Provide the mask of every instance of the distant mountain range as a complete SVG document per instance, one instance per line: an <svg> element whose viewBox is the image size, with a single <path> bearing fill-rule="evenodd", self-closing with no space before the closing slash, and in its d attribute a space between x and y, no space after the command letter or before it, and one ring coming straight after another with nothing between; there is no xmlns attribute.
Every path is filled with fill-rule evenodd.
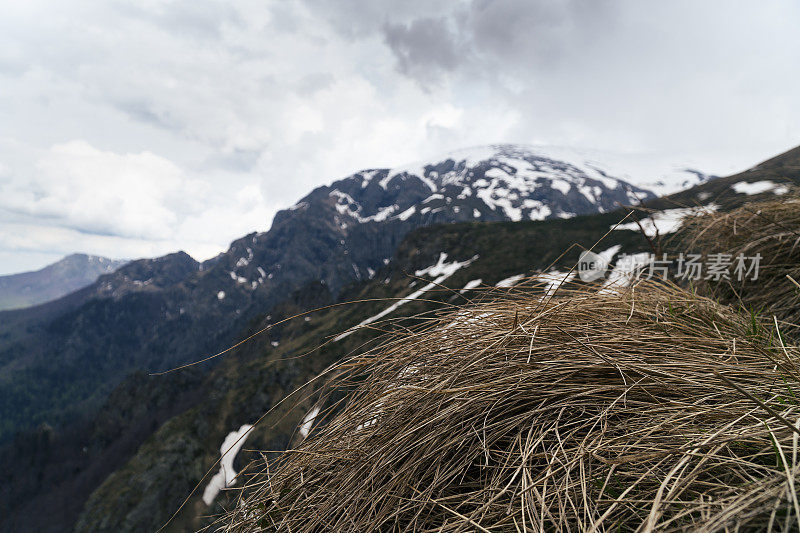
<svg viewBox="0 0 800 533"><path fill-rule="evenodd" d="M0 488L0 513L12 531L29 522L31 506L45 506L59 517L36 522L36 530L69 531L79 515L78 531L138 531L158 526L218 456L220 444L231 427L252 423L260 414L323 367L358 346L370 332L357 333L322 350L313 350L322 339L385 311L385 301L334 311L274 329L232 355L165 378L149 378L141 372L164 370L216 353L262 326L310 308L357 297L404 298L411 289L407 273L459 270L447 283L464 290L547 267L571 243L590 245L619 218L618 208L643 201L660 202L650 190L633 184L661 180L664 187L680 190L683 184L700 185L682 194L688 204L740 197L727 178L713 180L700 172L676 169L637 178L611 171L593 159L578 155L557 159L553 153L509 144L455 152L425 163L394 169L365 170L317 189L275 217L270 231L242 236L224 253L200 264L184 253L131 262L80 290L40 306L0 313L0 434L2 465L32 465L12 483ZM266 450L287 446L297 420L289 416L280 428L258 437ZM799 173L784 174L771 167L735 180L798 181ZM616 238L625 251L645 243L637 233L619 231ZM208 510L197 500L186 511L192 518Z"/></svg>
<svg viewBox="0 0 800 533"><path fill-rule="evenodd" d="M55 263L36 271L0 276L0 310L14 309L32 306L59 298L93 283L100 275L112 272L127 262L103 257L83 254L72 254Z"/></svg>
<svg viewBox="0 0 800 533"><path fill-rule="evenodd" d="M89 285L58 300L32 308L0 313L0 443L21 429L45 422L55 424L101 401L112 388L130 372L137 370L162 371L228 345L254 315L269 309L309 282L319 282L334 299L345 286L370 278L388 262L407 233L418 227L445 223L558 219L606 211L655 197L652 193L612 176L595 163L556 160L519 146L502 145L454 152L429 163L397 169L366 170L318 188L290 208L277 213L269 232L250 234L233 242L227 252L201 264L182 252L158 258L133 261Z"/></svg>

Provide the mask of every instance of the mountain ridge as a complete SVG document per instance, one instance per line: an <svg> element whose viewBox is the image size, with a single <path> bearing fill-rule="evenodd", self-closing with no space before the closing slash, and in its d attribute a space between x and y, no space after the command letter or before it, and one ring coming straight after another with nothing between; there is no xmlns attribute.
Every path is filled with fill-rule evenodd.
<svg viewBox="0 0 800 533"><path fill-rule="evenodd" d="M115 260L104 257L78 253L67 256L38 270L0 276L0 311L28 307L52 301L91 284L101 275L110 273L126 264L128 260Z"/></svg>

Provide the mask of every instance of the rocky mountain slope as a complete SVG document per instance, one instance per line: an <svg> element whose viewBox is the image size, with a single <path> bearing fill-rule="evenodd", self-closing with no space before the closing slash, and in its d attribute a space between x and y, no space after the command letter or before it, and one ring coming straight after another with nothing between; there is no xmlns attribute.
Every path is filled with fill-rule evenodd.
<svg viewBox="0 0 800 533"><path fill-rule="evenodd" d="M0 276L0 310L15 309L36 305L59 298L91 284L101 275L112 272L126 263L126 261L114 260L103 257L81 254L72 254L55 263L36 271Z"/></svg>

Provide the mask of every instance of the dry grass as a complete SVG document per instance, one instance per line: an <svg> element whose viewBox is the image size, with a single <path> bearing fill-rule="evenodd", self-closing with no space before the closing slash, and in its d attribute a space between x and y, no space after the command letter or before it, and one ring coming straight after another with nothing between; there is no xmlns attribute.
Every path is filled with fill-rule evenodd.
<svg viewBox="0 0 800 533"><path fill-rule="evenodd" d="M590 288L562 288L559 297L542 303L536 291L517 291L430 319L424 326L391 334L376 348L351 360L330 388L352 390L341 405L328 406L328 416L313 429L310 437L250 478L241 503L217 525L225 531L444 531L797 531L800 520L795 484L800 483L798 453L800 373L798 347L784 345L774 332L745 315L674 286L646 282L620 294L600 296Z"/></svg>
<svg viewBox="0 0 800 533"><path fill-rule="evenodd" d="M691 220L686 224L684 237L679 244L681 250L729 254L734 257L740 254L751 257L760 254L762 258L758 280L740 282L735 279L716 282L706 281L699 283L699 289L722 302L737 304L752 312L765 315L770 321L775 315L787 333L800 334L800 258L800 198L784 196L774 201L749 204L728 213L715 213L702 215Z"/></svg>

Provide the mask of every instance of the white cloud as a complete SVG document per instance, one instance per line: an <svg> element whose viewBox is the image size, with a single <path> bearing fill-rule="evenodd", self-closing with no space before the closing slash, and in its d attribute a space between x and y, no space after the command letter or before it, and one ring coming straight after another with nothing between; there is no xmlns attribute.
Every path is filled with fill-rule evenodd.
<svg viewBox="0 0 800 533"><path fill-rule="evenodd" d="M150 152L121 154L97 149L85 141L78 140L54 146L43 152L31 169L15 171L0 167L0 248L26 254L47 251L49 259L53 253L64 254L80 251L114 257L134 258L158 255L182 249L199 259L211 257L223 249L233 239L253 230L266 228L271 214L255 180L220 190L196 177L190 177L171 161Z"/></svg>
<svg viewBox="0 0 800 533"><path fill-rule="evenodd" d="M84 141L73 141L53 146L37 163L34 173L4 187L0 192L0 203L5 209L44 219L88 233L110 234L124 237L162 239L169 237L178 223L179 213L192 213L203 209L202 197L208 193L208 186L200 181L188 179L178 167L168 160L149 152L134 154L117 154L96 149Z"/></svg>

